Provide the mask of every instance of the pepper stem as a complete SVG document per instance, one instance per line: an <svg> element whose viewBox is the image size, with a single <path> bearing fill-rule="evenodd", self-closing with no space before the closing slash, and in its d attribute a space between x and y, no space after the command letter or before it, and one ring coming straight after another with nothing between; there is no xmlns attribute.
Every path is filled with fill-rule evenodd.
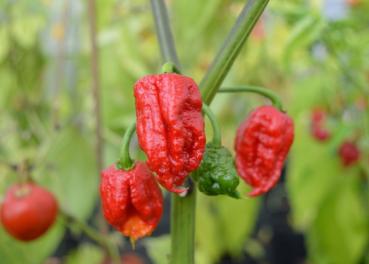
<svg viewBox="0 0 369 264"><path fill-rule="evenodd" d="M221 130L218 122L214 114L211 110L210 107L203 103L202 110L203 112L208 118L211 123L213 131L213 137L212 142L215 146L220 147L221 145Z"/></svg>
<svg viewBox="0 0 369 264"><path fill-rule="evenodd" d="M284 112L283 107L281 100L278 95L269 89L264 88L255 86L245 85L241 85L243 86L226 87L218 90L219 93L230 93L243 92L247 92L256 93L266 97L271 100L272 104L282 112Z"/></svg>
<svg viewBox="0 0 369 264"><path fill-rule="evenodd" d="M129 151L130 142L134 132L135 132L136 128L136 123L132 123L127 129L123 137L121 149L120 154L120 158L118 164L121 168L125 170L129 170L133 167L134 163L130 156Z"/></svg>
<svg viewBox="0 0 369 264"><path fill-rule="evenodd" d="M162 66L161 71L163 73L176 73L180 74L180 72L178 68L171 62L168 62L166 63Z"/></svg>

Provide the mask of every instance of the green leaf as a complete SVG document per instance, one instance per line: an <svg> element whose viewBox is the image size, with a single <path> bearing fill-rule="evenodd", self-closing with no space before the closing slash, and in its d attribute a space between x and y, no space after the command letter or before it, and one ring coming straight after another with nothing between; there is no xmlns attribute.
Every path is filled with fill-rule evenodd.
<svg viewBox="0 0 369 264"><path fill-rule="evenodd" d="M146 238L143 242L145 245L149 255L155 264L164 264L169 263L170 245L170 235L163 235L159 237L156 237Z"/></svg>
<svg viewBox="0 0 369 264"><path fill-rule="evenodd" d="M98 247L91 244L83 244L76 250L75 250L66 257L65 264L81 264L85 263L92 264L98 264L103 263L104 257L104 253L101 248Z"/></svg>
<svg viewBox="0 0 369 264"><path fill-rule="evenodd" d="M80 219L84 219L89 216L96 202L97 196L99 177L96 166L96 162L94 150L90 143L80 130L75 127L70 127L58 134L51 144L51 149L47 155L46 166L51 168L48 175L41 175L40 180L48 185L56 195L63 209L74 216Z"/></svg>
<svg viewBox="0 0 369 264"><path fill-rule="evenodd" d="M197 252L196 253L196 263L209 264L218 261L221 256L225 254L229 254L236 256L241 253L245 245L248 236L252 230L257 215L258 203L258 199L241 199L237 200L224 196L205 196L199 192L198 197L196 229L197 230L196 237ZM244 185L240 193L247 193Z"/></svg>
<svg viewBox="0 0 369 264"><path fill-rule="evenodd" d="M327 199L323 203L314 222L311 230L308 234L308 243L309 255L313 263L322 264L330 263L339 264L353 264L364 258L365 249L369 236L368 213L365 209L362 198L359 191L360 183L360 179L354 174L349 174L345 175L340 175L339 183L336 188Z"/></svg>
<svg viewBox="0 0 369 264"><path fill-rule="evenodd" d="M64 226L62 221L57 221L49 231L38 239L31 242L21 242L10 237L1 227L0 232L0 255L1 263L12 264L18 264L22 263L27 264L37 264L42 263L45 258L52 254L55 249L59 243L64 233Z"/></svg>
<svg viewBox="0 0 369 264"><path fill-rule="evenodd" d="M309 132L309 123L304 121L309 120L306 114L302 113L295 120L295 138L290 157L287 185L292 207L292 214L295 227L302 230L308 228L318 214L319 206L333 188L335 188L337 178L342 172L342 168L337 157L336 152L332 152L325 142L318 142L312 138Z"/></svg>
<svg viewBox="0 0 369 264"><path fill-rule="evenodd" d="M292 56L295 51L300 48L305 48L306 45L310 44L318 38L325 24L322 19L318 16L314 14L308 14L301 18L296 24L293 28L289 37L286 42L284 50L283 63L287 69L290 67L290 62L294 60L292 60Z"/></svg>

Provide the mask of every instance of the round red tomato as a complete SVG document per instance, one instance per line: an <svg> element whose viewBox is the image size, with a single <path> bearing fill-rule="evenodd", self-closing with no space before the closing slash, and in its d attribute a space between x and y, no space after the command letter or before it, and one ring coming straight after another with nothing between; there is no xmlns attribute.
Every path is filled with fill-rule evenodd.
<svg viewBox="0 0 369 264"><path fill-rule="evenodd" d="M55 221L58 211L58 205L54 195L45 189L33 183L27 183L23 184L17 184L10 187L7 192L4 200L1 206L0 213L0 219L5 229L10 235L19 240L28 241L35 239L44 234Z"/></svg>

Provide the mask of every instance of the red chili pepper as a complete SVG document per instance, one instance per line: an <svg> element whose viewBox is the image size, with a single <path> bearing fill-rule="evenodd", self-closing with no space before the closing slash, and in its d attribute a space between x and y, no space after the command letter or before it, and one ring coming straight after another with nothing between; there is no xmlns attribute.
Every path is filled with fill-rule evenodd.
<svg viewBox="0 0 369 264"><path fill-rule="evenodd" d="M341 162L344 167L348 167L353 165L354 164L359 160L360 156L360 151L355 143L355 142L347 140L341 144L339 148L338 153L341 159Z"/></svg>
<svg viewBox="0 0 369 264"><path fill-rule="evenodd" d="M280 177L284 162L294 139L294 127L292 119L272 106L263 106L254 110L244 122L242 123L237 132L235 144L236 158L236 168L242 179L252 186L254 190L248 195L253 196L260 195L270 190L277 182Z"/></svg>
<svg viewBox="0 0 369 264"><path fill-rule="evenodd" d="M131 170L127 171L118 168L113 164L101 173L100 191L102 202L103 212L106 219L110 224L126 236L128 236L135 240L142 237L150 235L159 223L163 209L163 200L161 191L152 174L145 163L137 162Z"/></svg>
<svg viewBox="0 0 369 264"><path fill-rule="evenodd" d="M169 191L181 193L184 189L179 188L184 182L189 173L194 170L200 165L205 149L206 142L202 112L202 102L200 93L197 85L191 78L181 75L173 73L167 73L163 74L146 76L136 82L134 89L134 93L136 101L137 129L138 140L141 147L147 156L147 163L151 170L157 174L158 180Z"/></svg>
<svg viewBox="0 0 369 264"><path fill-rule="evenodd" d="M327 116L325 111L323 109L317 108L315 109L314 109L311 115L311 121L310 130L312 135L316 140L320 141L324 141L328 140L331 136L331 134L326 127L326 120Z"/></svg>
<svg viewBox="0 0 369 264"><path fill-rule="evenodd" d="M10 187L7 192L4 201L1 206L0 214L1 221L6 231L16 239L24 241L31 241L43 235L54 223L58 212L58 205L54 195L45 189L33 183L25 183L23 184L17 184Z"/></svg>

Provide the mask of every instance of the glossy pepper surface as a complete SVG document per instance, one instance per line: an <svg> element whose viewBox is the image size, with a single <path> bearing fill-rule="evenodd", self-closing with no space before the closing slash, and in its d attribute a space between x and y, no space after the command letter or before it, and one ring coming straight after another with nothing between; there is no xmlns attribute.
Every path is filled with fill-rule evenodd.
<svg viewBox="0 0 369 264"><path fill-rule="evenodd" d="M204 122L201 111L202 107L202 102L200 93L197 85L191 78L181 75L173 73L162 74L145 76L136 83L134 88L134 92L136 104L137 128L138 141L140 146L147 156L147 163L151 170L157 174L159 182L168 190L174 192L182 192L181 186L190 172L194 170L199 166L202 159L205 148L206 141L204 127Z"/></svg>
<svg viewBox="0 0 369 264"><path fill-rule="evenodd" d="M208 195L228 195L235 198L240 197L236 189L239 183L239 179L234 165L234 161L231 153L227 148L210 143L207 143L206 150L203 159L200 166L196 171L194 177L198 182L198 187L200 191Z"/></svg>
<svg viewBox="0 0 369 264"><path fill-rule="evenodd" d="M256 108L241 125L237 131L235 144L236 158L236 167L239 174L243 180L254 188L249 195L254 196L260 195L270 190L277 182L280 177L284 162L294 139L294 129L293 122L290 117L271 106L264 106Z"/></svg>
<svg viewBox="0 0 369 264"><path fill-rule="evenodd" d="M113 164L101 173L100 193L101 197L104 216L109 223L123 234L134 240L151 234L158 224L162 215L163 207L163 200L161 191L152 174L145 163L137 162L131 170L127 171L118 168Z"/></svg>
<svg viewBox="0 0 369 264"><path fill-rule="evenodd" d="M23 184L17 184L10 187L7 192L4 200L1 206L0 215L1 215L0 219L6 231L18 240L29 241L36 239L42 235L52 226L56 219L58 212L58 204L53 194L41 187L33 183L25 183Z"/></svg>

